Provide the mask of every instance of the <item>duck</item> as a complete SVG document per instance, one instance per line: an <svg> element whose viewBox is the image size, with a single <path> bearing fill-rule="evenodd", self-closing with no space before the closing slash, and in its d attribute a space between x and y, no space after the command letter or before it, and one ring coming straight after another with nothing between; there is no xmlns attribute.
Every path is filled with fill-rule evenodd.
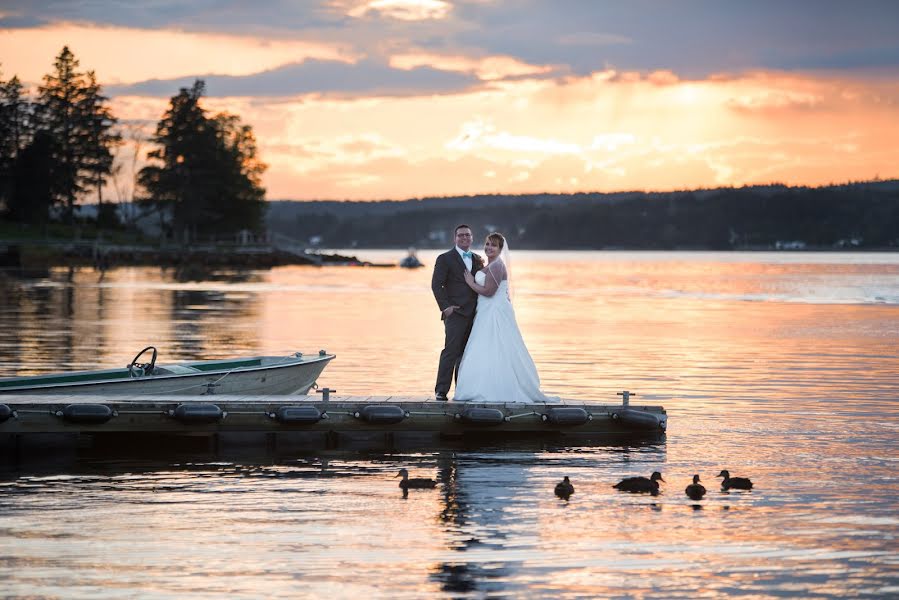
<svg viewBox="0 0 899 600"><path fill-rule="evenodd" d="M700 484L700 478L698 474L693 475L693 483L689 485L685 488L685 492L688 497L693 500L701 500L706 492L706 488Z"/></svg>
<svg viewBox="0 0 899 600"><path fill-rule="evenodd" d="M648 492L654 495L658 494L659 490L659 486L658 481L664 481L660 472L652 472L650 478L642 477L632 477L624 479L613 487L621 491L640 493L641 492Z"/></svg>
<svg viewBox="0 0 899 600"><path fill-rule="evenodd" d="M431 489L436 487L436 483L433 479L427 478L409 478L407 469L401 468L395 477L400 477L401 475L403 479L399 483L399 487L404 490L411 489Z"/></svg>
<svg viewBox="0 0 899 600"><path fill-rule="evenodd" d="M723 477L721 485L723 490L735 489L746 490L750 490L753 488L753 484L750 479L742 477L730 477L729 471L723 469L718 475L718 477Z"/></svg>
<svg viewBox="0 0 899 600"><path fill-rule="evenodd" d="M560 498L567 499L570 495L574 493L574 487L571 483L568 476L565 476L562 482L558 483L555 487L555 495L559 496Z"/></svg>

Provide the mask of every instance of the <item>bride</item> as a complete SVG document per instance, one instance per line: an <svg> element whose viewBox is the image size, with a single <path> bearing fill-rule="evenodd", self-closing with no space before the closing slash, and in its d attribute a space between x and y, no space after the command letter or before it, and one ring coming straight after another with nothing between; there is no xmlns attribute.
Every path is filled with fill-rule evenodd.
<svg viewBox="0 0 899 600"><path fill-rule="evenodd" d="M487 236L484 249L488 262L487 266L475 274L465 273L466 283L479 294L473 327L460 364L455 392L454 401L504 403L556 402L556 398L549 398L541 392L538 373L519 331L509 293L509 251L504 237L497 232Z"/></svg>

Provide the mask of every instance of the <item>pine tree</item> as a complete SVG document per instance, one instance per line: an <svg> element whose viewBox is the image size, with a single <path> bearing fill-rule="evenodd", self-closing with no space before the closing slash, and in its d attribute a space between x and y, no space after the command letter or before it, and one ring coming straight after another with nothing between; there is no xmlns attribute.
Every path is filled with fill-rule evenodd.
<svg viewBox="0 0 899 600"><path fill-rule="evenodd" d="M0 81L0 160L4 161L14 159L19 150L25 146L29 140L31 107L25 94L25 90L18 77L15 76L7 82Z"/></svg>
<svg viewBox="0 0 899 600"><path fill-rule="evenodd" d="M122 143L122 138L113 128L117 120L113 117L107 103L109 99L102 95L93 70L86 74L86 85L82 99L77 108L80 116L85 122L84 143L84 168L97 192L98 210L98 223L114 221L114 213L110 215L103 203L103 188L106 177L112 173L113 157L112 149Z"/></svg>
<svg viewBox="0 0 899 600"><path fill-rule="evenodd" d="M31 105L26 96L24 88L18 78L15 76L7 82L0 81L0 210L8 210L15 186L15 163L22 149L31 141Z"/></svg>
<svg viewBox="0 0 899 600"><path fill-rule="evenodd" d="M39 88L38 109L38 129L46 132L53 138L54 158L56 164L55 177L52 187L64 203L66 222L73 223L75 203L78 196L94 186L102 186L103 177L109 173L111 166L110 148L118 142L118 137L111 132L116 120L112 116L93 73L78 72L79 62L66 45L55 60L53 72L44 76L43 83Z"/></svg>
<svg viewBox="0 0 899 600"><path fill-rule="evenodd" d="M255 137L250 126L242 124L237 116L224 114L216 115L215 122L219 145L224 154L221 164L222 176L219 180L220 191L219 195L220 203L216 212L219 217L219 227L226 231L238 231L242 229L257 229L264 215L264 200L265 190L261 186L261 177L267 167L259 160Z"/></svg>
<svg viewBox="0 0 899 600"><path fill-rule="evenodd" d="M259 161L251 127L241 124L237 116L218 115L210 119L199 103L206 89L202 80L197 80L191 88L183 88L171 99L169 108L158 123L153 142L159 147L147 154L152 163L140 171L139 182L149 195L143 201L170 216L172 232L182 240L196 239L201 235L221 235L245 229L261 230L264 205L264 190L260 185L262 173L266 167Z"/></svg>
<svg viewBox="0 0 899 600"><path fill-rule="evenodd" d="M38 131L28 145L23 148L17 156L13 169L13 177L15 184L9 198L7 213L11 220L31 224L44 224L48 222L50 209L61 191L55 186L60 179L54 175L58 164L55 159L58 149L52 136L44 131Z"/></svg>

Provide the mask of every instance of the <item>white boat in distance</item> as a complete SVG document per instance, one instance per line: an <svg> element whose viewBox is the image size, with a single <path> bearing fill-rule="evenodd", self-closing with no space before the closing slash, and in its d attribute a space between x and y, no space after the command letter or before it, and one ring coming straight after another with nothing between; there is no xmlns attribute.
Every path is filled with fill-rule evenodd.
<svg viewBox="0 0 899 600"><path fill-rule="evenodd" d="M299 352L288 356L266 356L186 362L167 365L156 365L157 349L151 346L141 351L128 366L123 368L91 371L81 371L53 374L0 378L0 394L123 394L132 395L155 394L201 395L206 394L270 394L275 395L306 394L327 365L336 356L323 350L316 354L305 355ZM150 362L140 364L139 359L152 349Z"/></svg>

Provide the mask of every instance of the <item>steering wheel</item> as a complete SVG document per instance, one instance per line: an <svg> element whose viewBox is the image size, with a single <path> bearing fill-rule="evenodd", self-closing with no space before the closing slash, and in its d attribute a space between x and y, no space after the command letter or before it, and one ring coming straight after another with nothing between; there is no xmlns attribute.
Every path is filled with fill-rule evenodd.
<svg viewBox="0 0 899 600"><path fill-rule="evenodd" d="M134 368L142 369L144 375L149 375L153 373L157 357L157 349L152 346L148 346L139 352L134 358L128 366L129 375L134 378ZM149 363L138 363L138 359L149 350L152 350L152 356Z"/></svg>

